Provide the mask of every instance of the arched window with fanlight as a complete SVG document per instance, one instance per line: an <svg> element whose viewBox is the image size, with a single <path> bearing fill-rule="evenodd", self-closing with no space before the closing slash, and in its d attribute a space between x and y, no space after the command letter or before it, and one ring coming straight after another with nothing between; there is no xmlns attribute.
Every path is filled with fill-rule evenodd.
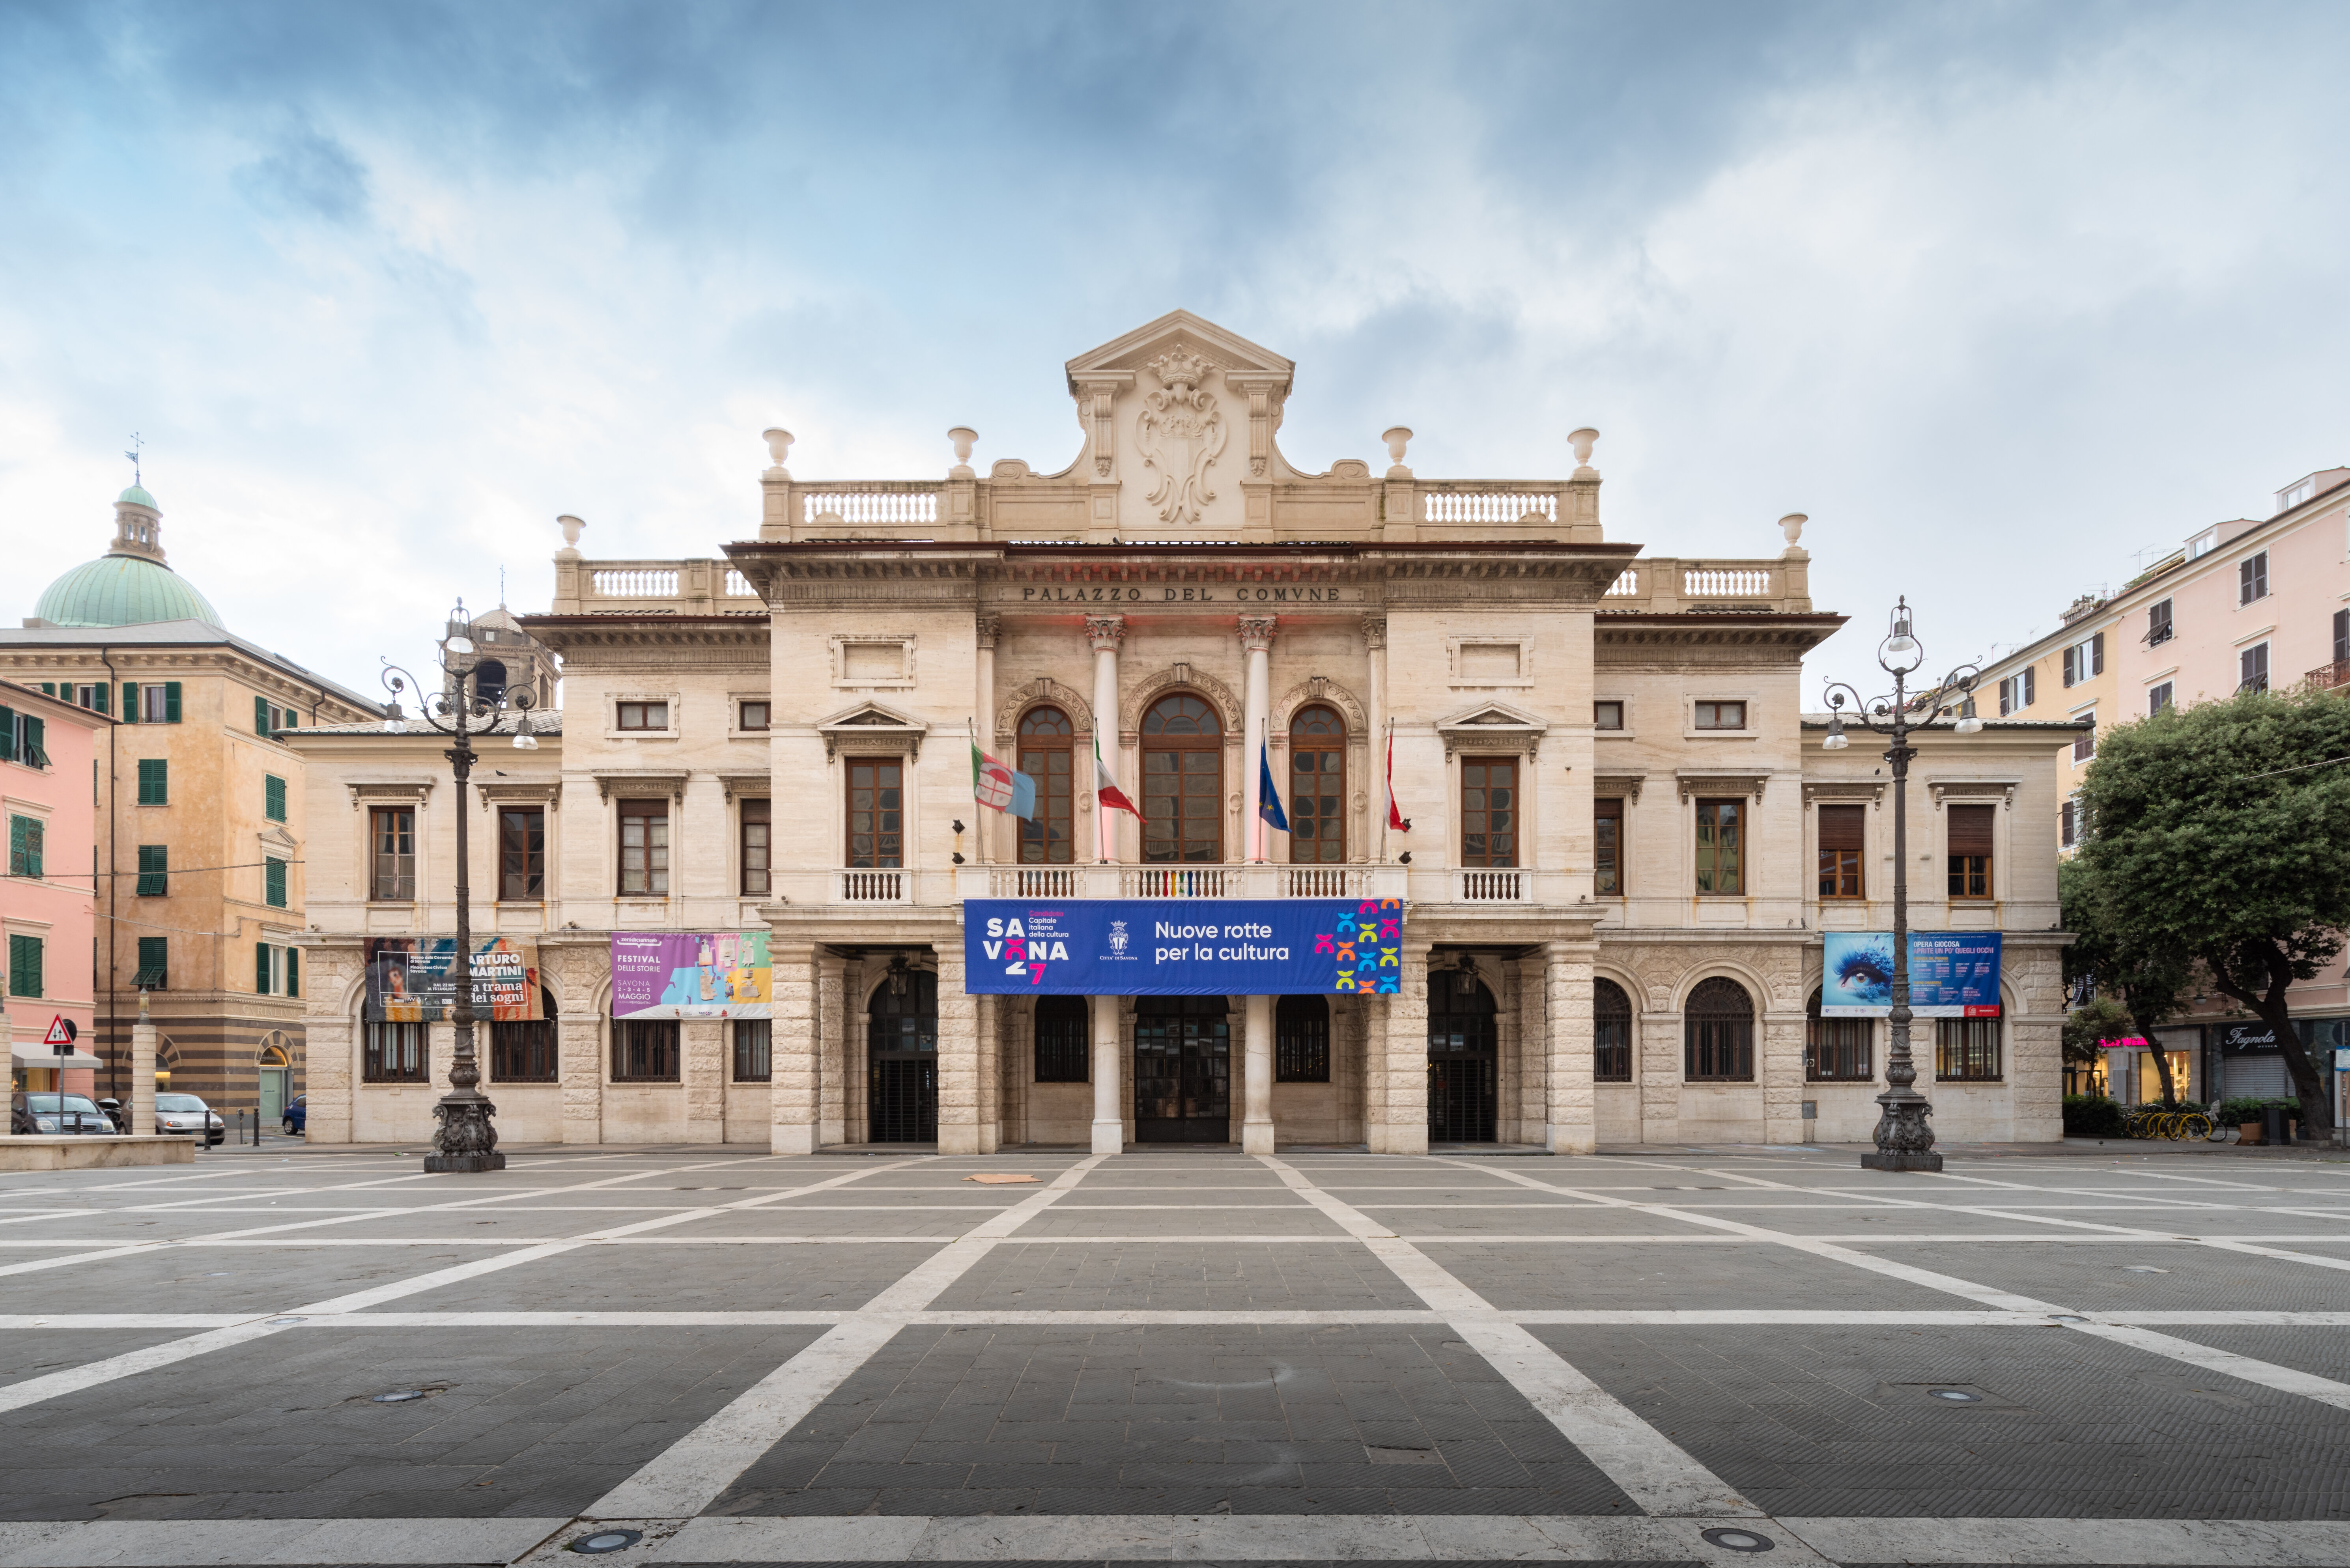
<svg viewBox="0 0 2350 1568"><path fill-rule="evenodd" d="M1753 1005L1747 991L1734 980L1717 976L1700 981L1691 993L1685 1007L1685 1080L1691 1082L1751 1082L1753 1078Z"/></svg>
<svg viewBox="0 0 2350 1568"><path fill-rule="evenodd" d="M1601 977L1594 981L1594 1080L1600 1083L1629 1083L1633 1081L1631 1043L1632 1010L1627 993L1613 981Z"/></svg>
<svg viewBox="0 0 2350 1568"><path fill-rule="evenodd" d="M1070 864L1074 858L1073 818L1074 727L1066 713L1057 707L1041 706L1028 710L1019 721L1017 768L1035 782L1035 817L1018 819L1019 857L1021 864Z"/></svg>
<svg viewBox="0 0 2350 1568"><path fill-rule="evenodd" d="M1290 857L1294 864L1334 864L1346 858L1345 800L1346 796L1346 730L1340 715L1328 705L1315 704L1300 709L1290 724Z"/></svg>
<svg viewBox="0 0 2350 1568"><path fill-rule="evenodd" d="M1145 714L1141 733L1143 773L1143 860L1148 863L1220 863L1222 857L1222 729L1216 711L1207 701L1186 692L1159 699Z"/></svg>

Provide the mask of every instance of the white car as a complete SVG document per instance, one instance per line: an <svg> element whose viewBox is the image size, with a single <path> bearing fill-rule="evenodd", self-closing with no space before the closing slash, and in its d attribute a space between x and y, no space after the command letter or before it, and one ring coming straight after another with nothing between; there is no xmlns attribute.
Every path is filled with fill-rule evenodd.
<svg viewBox="0 0 2350 1568"><path fill-rule="evenodd" d="M225 1133L224 1120L198 1096L182 1093L159 1093L156 1096L157 1133L161 1134L203 1135L207 1145L216 1145L224 1141Z"/></svg>

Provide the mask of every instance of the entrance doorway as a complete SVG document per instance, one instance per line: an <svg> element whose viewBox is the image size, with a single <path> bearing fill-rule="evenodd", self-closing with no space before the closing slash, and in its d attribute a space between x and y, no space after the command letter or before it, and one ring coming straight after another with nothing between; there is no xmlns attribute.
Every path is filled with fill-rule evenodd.
<svg viewBox="0 0 2350 1568"><path fill-rule="evenodd" d="M290 1074L290 1056L280 1034L273 1033L258 1056L258 1119L264 1126L282 1122L288 1099L288 1084Z"/></svg>
<svg viewBox="0 0 2350 1568"><path fill-rule="evenodd" d="M875 991L868 1008L868 1138L874 1143L935 1143L938 1136L938 1003L936 973L908 969L901 958L892 962L887 980Z"/></svg>
<svg viewBox="0 0 2350 1568"><path fill-rule="evenodd" d="M1456 971L1430 970L1428 1027L1429 1076L1428 1102L1429 1137L1431 1143L1492 1142L1496 1139L1498 1074L1496 1004L1493 995L1467 966Z"/></svg>
<svg viewBox="0 0 2350 1568"><path fill-rule="evenodd" d="M1230 1025L1225 997L1143 996L1138 1002L1135 1057L1135 1123L1137 1142L1223 1143L1231 1140L1229 1094Z"/></svg>

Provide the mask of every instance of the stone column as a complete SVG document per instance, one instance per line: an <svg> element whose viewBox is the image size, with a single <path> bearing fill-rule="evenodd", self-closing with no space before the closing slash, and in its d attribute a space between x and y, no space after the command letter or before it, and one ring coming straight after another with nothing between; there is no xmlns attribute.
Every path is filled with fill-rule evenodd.
<svg viewBox="0 0 2350 1568"><path fill-rule="evenodd" d="M1091 1153L1117 1154L1124 1147L1124 1122L1120 1099L1120 1053L1118 998L1097 995L1089 999L1091 1013L1091 1070L1094 1110L1091 1127Z"/></svg>
<svg viewBox="0 0 2350 1568"><path fill-rule="evenodd" d="M556 970L561 981L556 1026L563 1143L594 1145L602 1143L601 1119L605 1085L604 1056L606 1018L596 1009L608 967L608 947L598 957L577 948L565 949Z"/></svg>
<svg viewBox="0 0 2350 1568"><path fill-rule="evenodd" d="M1596 1150L1596 1092L1594 1085L1593 992L1596 940L1546 943L1543 950L1543 971L1547 996L1548 1095L1547 1145L1555 1154L1590 1154Z"/></svg>
<svg viewBox="0 0 2350 1568"><path fill-rule="evenodd" d="M976 621L975 690L975 721L978 727L977 742L992 754L994 749L994 656L1000 628L999 617L982 612ZM1006 813L989 813L973 802L973 823L977 861L983 866L993 861L992 838L1000 824L1009 819ZM1016 757L1005 759L1016 764Z"/></svg>
<svg viewBox="0 0 2350 1568"><path fill-rule="evenodd" d="M148 992L140 991L139 1013L130 1033L131 1069L127 1128L134 1136L152 1136L157 1131L155 1064L160 1036L150 1016ZM338 1133L331 1141L348 1143L350 1139L348 1091ZM339 1054L345 1064L344 1080L348 1080L348 1039L344 1040ZM306 1056L314 1037L306 1029ZM306 1092L308 1079L308 1063L305 1061ZM306 1141L309 1135L306 1100Z"/></svg>
<svg viewBox="0 0 2350 1568"><path fill-rule="evenodd" d="M1426 1155L1429 1147L1427 1111L1428 1060L1427 1056L1429 962L1433 944L1406 940L1403 949L1399 992L1384 1000L1388 1010L1384 1055L1385 1088L1378 1119L1370 1129L1373 1152Z"/></svg>
<svg viewBox="0 0 2350 1568"><path fill-rule="evenodd" d="M771 1152L781 1156L815 1153L817 1131L817 1020L813 944L771 940L772 990L770 1113Z"/></svg>
<svg viewBox="0 0 2350 1568"><path fill-rule="evenodd" d="M1536 950L1515 961L1518 988L1517 1023L1521 1044L1520 1069L1523 1090L1520 1105L1521 1131L1518 1141L1548 1145L1549 1098L1555 1073L1544 955Z"/></svg>
<svg viewBox="0 0 2350 1568"><path fill-rule="evenodd" d="M976 999L965 992L963 953L959 942L934 944L938 976L938 1146L941 1155L983 1153L981 1141L981 1081Z"/></svg>
<svg viewBox="0 0 2350 1568"><path fill-rule="evenodd" d="M1118 656L1126 628L1123 616L1086 616L1085 628L1094 655L1093 743L1116 783L1120 765ZM1094 857L1109 862L1117 859L1115 833L1109 824L1109 814L1096 802ZM1086 763L1073 760L1073 765L1081 772Z"/></svg>
<svg viewBox="0 0 2350 1568"><path fill-rule="evenodd" d="M1246 836L1244 860L1260 864L1270 857L1270 831L1260 819L1261 782L1260 748L1266 745L1269 717L1269 651L1279 624L1277 616L1243 616L1238 622L1238 637L1245 655L1244 727L1242 748L1243 831Z"/></svg>
<svg viewBox="0 0 2350 1568"><path fill-rule="evenodd" d="M724 1102L730 1024L723 1021L686 1021L680 1023L681 1078L684 1110L682 1141L688 1144L724 1142Z"/></svg>
<svg viewBox="0 0 2350 1568"><path fill-rule="evenodd" d="M816 959L816 1007L818 1018L817 1092L818 1117L817 1147L846 1142L848 1044L845 1008L844 963L837 956L820 949ZM771 1023L771 1075L775 1050L783 1039Z"/></svg>
<svg viewBox="0 0 2350 1568"><path fill-rule="evenodd" d="M1270 996L1253 995L1244 999L1244 1062L1243 1151L1248 1154L1273 1154L1275 1147L1272 1106L1274 1033L1274 1002Z"/></svg>
<svg viewBox="0 0 2350 1568"><path fill-rule="evenodd" d="M1769 1004L1779 997L1768 991L1757 999L1763 1005L1759 1021L1758 1071L1763 1096L1764 1141L1769 1144L1800 1144L1805 1141L1802 1106L1807 1089L1804 1069L1804 1040L1808 1023L1807 1011L1772 1008Z"/></svg>

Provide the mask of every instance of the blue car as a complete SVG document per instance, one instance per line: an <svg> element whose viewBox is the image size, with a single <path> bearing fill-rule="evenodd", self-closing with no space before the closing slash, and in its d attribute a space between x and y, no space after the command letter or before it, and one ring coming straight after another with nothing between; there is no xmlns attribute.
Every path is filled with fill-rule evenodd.
<svg viewBox="0 0 2350 1568"><path fill-rule="evenodd" d="M307 1094L296 1096L289 1105L285 1107L283 1114L283 1126L286 1132L296 1136L306 1136L307 1127Z"/></svg>

